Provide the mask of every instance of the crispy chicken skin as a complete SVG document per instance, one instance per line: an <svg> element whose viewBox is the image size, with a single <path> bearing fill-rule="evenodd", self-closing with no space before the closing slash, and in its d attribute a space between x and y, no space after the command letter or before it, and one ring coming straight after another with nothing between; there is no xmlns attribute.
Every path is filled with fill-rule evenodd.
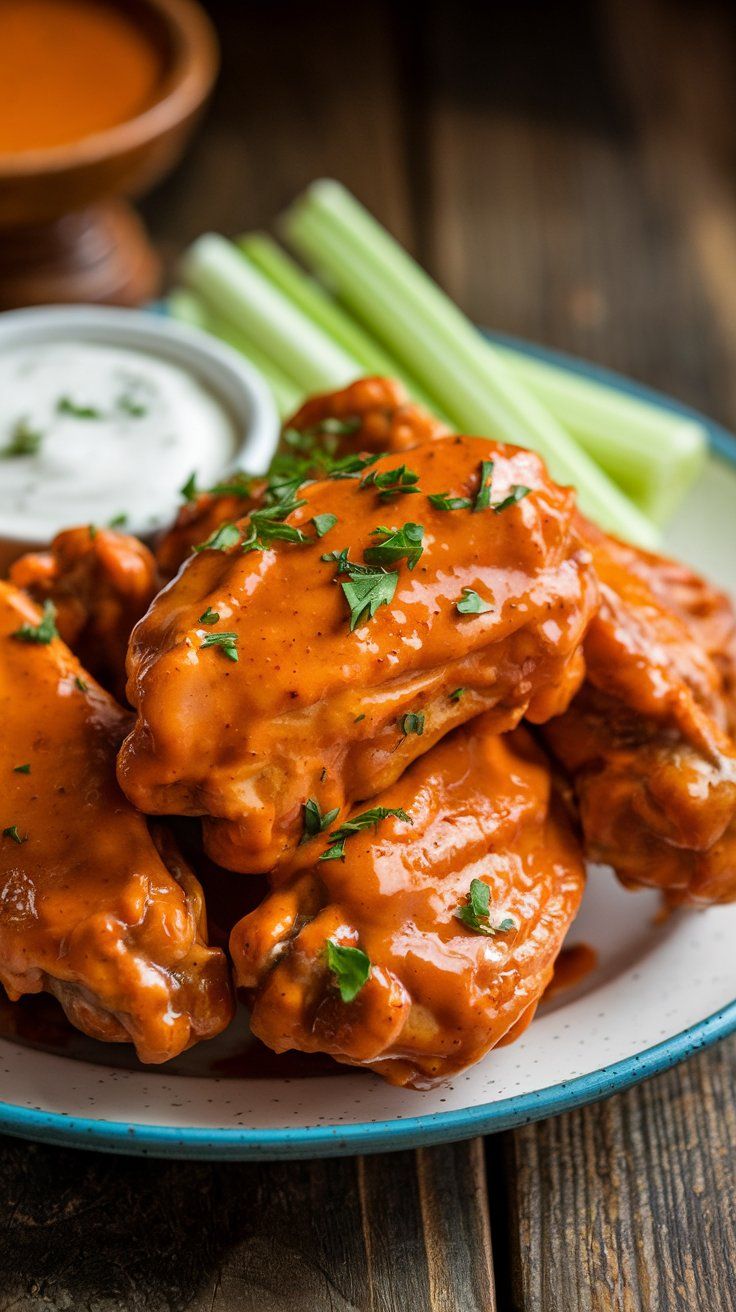
<svg viewBox="0 0 736 1312"><path fill-rule="evenodd" d="M37 625L39 610L16 588L0 582L0 836L0 978L11 999L47 990L58 998L71 1022L92 1037L113 1041L132 1041L143 1062L162 1063L197 1041L221 1032L233 1015L228 965L223 952L207 947L202 893L198 883L164 832L154 841L145 821L125 800L115 782L114 760L130 717L90 678L58 638L47 644L13 638L23 625Z"/></svg>
<svg viewBox="0 0 736 1312"><path fill-rule="evenodd" d="M130 632L137 621L145 612L159 587L156 564L150 550L134 537L113 530L84 526L65 530L55 537L48 551L24 555L11 566L10 579L16 586L25 589L39 605L50 599L56 607L56 624L61 637L95 678L120 700L125 690L125 659Z"/></svg>
<svg viewBox="0 0 736 1312"><path fill-rule="evenodd" d="M282 455L303 456L303 474L319 474L319 457L323 452L334 458L356 452L402 451L446 433L446 428L422 407L409 401L403 385L391 379L366 376L343 389L311 397L284 427L279 451ZM263 479L253 479L246 496L203 492L181 508L174 524L160 538L156 547L157 564L163 578L171 579L193 550L223 523L242 517L260 502L267 482Z"/></svg>
<svg viewBox="0 0 736 1312"><path fill-rule="evenodd" d="M613 865L624 884L661 886L672 902L714 902L736 899L736 749L729 732L733 683L733 615L727 599L681 565L614 541L589 524L585 529L601 588L601 606L585 638L586 683L566 713L544 727L545 740L574 781L589 858Z"/></svg>
<svg viewBox="0 0 736 1312"><path fill-rule="evenodd" d="M399 781L374 800L380 806L405 809L413 824L391 817L347 839L344 860L319 860L330 840L325 833L301 848L290 865L278 872L272 893L232 929L231 948L237 983L248 991L253 1033L274 1050L324 1051L344 1063L371 1067L393 1084L427 1088L469 1066L504 1039L516 1037L531 1020L581 897L584 879L581 849L553 786L547 762L524 729L498 737L493 715L481 717L450 735L411 766ZM326 957L326 941L363 950L371 961L371 975L353 1001L343 1002ZM490 925L513 919L514 929L488 935L473 929L457 918L475 878L490 888Z"/></svg>
<svg viewBox="0 0 736 1312"><path fill-rule="evenodd" d="M483 439L447 436L413 449L410 462L422 493L382 502L375 487L360 487L358 478L316 481L299 489L304 503L287 518L311 539L305 546L283 542L245 553L240 545L197 553L156 600L131 637L128 694L138 719L119 756L118 778L130 801L145 813L203 815L208 854L225 868L254 873L269 869L292 852L303 832L303 803L312 796L325 811L374 794L394 782L411 762L452 728L492 708L497 732L513 728L525 714L538 723L564 710L583 678L581 642L597 603L596 579L574 528L574 494L553 484L536 454ZM348 548L351 561L361 561L379 526L398 527L415 520L424 526L423 554L412 570L400 559L394 597L351 631L349 609L335 560L322 560L323 553ZM503 502L515 484L532 491L502 511L440 511L427 498L431 492L473 497L479 492L481 461L493 461L493 503ZM483 614L457 611L469 588L489 607ZM237 662L211 641L218 631L235 635ZM334 514L338 522L321 538L314 537L314 516ZM424 715L423 733L405 733L401 721L410 712ZM383 456L371 468L372 475L394 470L399 456ZM218 619L207 625L201 616L214 612Z"/></svg>

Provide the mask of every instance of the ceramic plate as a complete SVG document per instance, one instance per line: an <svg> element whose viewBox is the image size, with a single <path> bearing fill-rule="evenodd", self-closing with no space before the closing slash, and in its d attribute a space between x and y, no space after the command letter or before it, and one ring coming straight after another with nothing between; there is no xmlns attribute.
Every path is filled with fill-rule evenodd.
<svg viewBox="0 0 736 1312"><path fill-rule="evenodd" d="M578 984L553 997L518 1043L492 1053L476 1067L435 1092L395 1090L370 1074L345 1071L328 1075L318 1068L298 1077L289 1065L253 1077L238 1072L232 1032L163 1069L143 1069L121 1051L80 1039L71 1056L63 1046L34 1038L32 1014L6 1008L16 1034L0 1039L0 1131L36 1139L121 1152L200 1158L249 1158L312 1157L404 1147L462 1138L528 1122L618 1091L677 1062L736 1028L736 907L677 914L659 921L656 894L624 892L606 870L593 868L581 913L570 931L569 944L595 948L598 963ZM736 439L710 424L712 452L706 471L668 534L667 547L736 592ZM674 411L686 409L612 375L576 363L574 367Z"/></svg>

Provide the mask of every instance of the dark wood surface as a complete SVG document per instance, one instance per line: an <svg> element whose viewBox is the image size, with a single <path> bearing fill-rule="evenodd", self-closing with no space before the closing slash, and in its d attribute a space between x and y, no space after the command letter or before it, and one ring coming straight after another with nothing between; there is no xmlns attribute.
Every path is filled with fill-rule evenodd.
<svg viewBox="0 0 736 1312"><path fill-rule="evenodd" d="M184 166L144 207L157 242L168 260L205 227L230 232L263 224L314 175L339 175L416 252L469 312L483 322L597 359L682 397L736 428L736 19L729 4L615 0L607 4L384 4L211 2L223 38L225 70L211 113ZM308 1164L198 1165L118 1159L4 1141L0 1147L0 1312L77 1309L92 1312L302 1312L476 1312L728 1312L736 1306L736 1040L607 1103L486 1141L395 1155Z"/></svg>

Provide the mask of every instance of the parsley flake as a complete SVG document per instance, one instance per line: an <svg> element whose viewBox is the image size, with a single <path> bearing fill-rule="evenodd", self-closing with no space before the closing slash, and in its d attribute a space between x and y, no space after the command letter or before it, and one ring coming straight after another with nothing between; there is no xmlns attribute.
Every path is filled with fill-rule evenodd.
<svg viewBox="0 0 736 1312"><path fill-rule="evenodd" d="M363 455L352 454L331 462L328 471L328 477L332 479L343 479L356 477L380 459L380 452L375 454Z"/></svg>
<svg viewBox="0 0 736 1312"><path fill-rule="evenodd" d="M243 471L237 471L230 477L213 485L208 490L210 494L220 496L229 495L247 499L251 494L253 483L253 478Z"/></svg>
<svg viewBox="0 0 736 1312"><path fill-rule="evenodd" d="M200 645L200 649L214 647L219 647L222 651L223 655L234 662L238 662L239 656L237 648L238 638L237 634L229 632L220 632L206 635Z"/></svg>
<svg viewBox="0 0 736 1312"><path fill-rule="evenodd" d="M13 772L16 773L28 775L31 771L31 767L29 763L26 763L13 767Z"/></svg>
<svg viewBox="0 0 736 1312"><path fill-rule="evenodd" d="M360 571L348 570L348 581L340 584L350 610L350 632L354 631L362 621L373 618L380 607L389 604L393 599L399 577L397 573L388 573L381 571L371 571L364 568Z"/></svg>
<svg viewBox="0 0 736 1312"><path fill-rule="evenodd" d="M498 933L505 933L516 928L516 924L512 918L506 917L497 925L493 925L490 920L490 889L482 880L474 878L471 882L466 902L455 913L456 917L469 928L476 932L489 936L493 936Z"/></svg>
<svg viewBox="0 0 736 1312"><path fill-rule="evenodd" d="M88 691L89 687L86 681L79 676L75 676L75 685L79 691L84 693Z"/></svg>
<svg viewBox="0 0 736 1312"><path fill-rule="evenodd" d="M47 645L54 639L59 637L55 622L56 608L52 601L48 600L44 603L41 621L36 625L24 624L9 636L19 641L31 644Z"/></svg>
<svg viewBox="0 0 736 1312"><path fill-rule="evenodd" d="M148 408L141 401L137 399L133 392L125 392L120 395L117 400L117 408L125 414L131 417L138 418L144 417L148 412Z"/></svg>
<svg viewBox="0 0 736 1312"><path fill-rule="evenodd" d="M480 476L480 485L473 504L473 511L477 512L490 508L490 501L494 464L493 460L481 461Z"/></svg>
<svg viewBox="0 0 736 1312"><path fill-rule="evenodd" d="M126 512L122 512L109 519L107 527L111 529L119 529L124 527L128 521L128 516Z"/></svg>
<svg viewBox="0 0 736 1312"><path fill-rule="evenodd" d="M486 613L492 610L492 606L490 602L480 597L478 593L471 588L465 587L462 590L462 596L456 603L456 610L462 614L481 614Z"/></svg>
<svg viewBox="0 0 736 1312"><path fill-rule="evenodd" d="M380 543L367 547L364 554L367 563L373 565L377 564L382 565L392 564L405 557L409 570L413 569L422 555L423 526L410 522L397 529L380 526L372 531L372 536L385 535Z"/></svg>
<svg viewBox="0 0 736 1312"><path fill-rule="evenodd" d="M344 849L347 839L354 834L376 825L382 820L389 817L395 817L413 825L411 818L403 808L389 808L381 806L377 806L362 813L345 822L330 834L331 844L320 856L320 860L344 859Z"/></svg>
<svg viewBox="0 0 736 1312"><path fill-rule="evenodd" d="M317 536L321 538L335 526L338 521L338 517L331 513L323 513L313 517L311 521L314 525Z"/></svg>
<svg viewBox="0 0 736 1312"><path fill-rule="evenodd" d="M17 844L20 845L28 841L28 835L21 835L16 824L14 824L3 829L2 836L9 838Z"/></svg>
<svg viewBox="0 0 736 1312"><path fill-rule="evenodd" d="M215 611L209 606L207 608L199 618L199 622L208 625L218 623L220 618L219 613Z"/></svg>
<svg viewBox="0 0 736 1312"><path fill-rule="evenodd" d="M0 453L5 458L34 455L38 452L43 438L42 432L31 427L28 419L19 419L15 426L9 443Z"/></svg>
<svg viewBox="0 0 736 1312"><path fill-rule="evenodd" d="M250 515L250 524L242 545L243 552L247 553L256 550L265 550L274 541L280 540L299 545L308 545L311 540L301 529L284 522L289 515L304 505L306 501L290 498L278 502L274 505L253 510Z"/></svg>
<svg viewBox="0 0 736 1312"><path fill-rule="evenodd" d="M69 395L63 395L57 402L56 408L57 413L77 418L88 420L97 420L102 418L102 412L93 406L76 403Z"/></svg>
<svg viewBox="0 0 736 1312"><path fill-rule="evenodd" d="M343 1003L352 1002L370 977L371 971L370 958L360 949L335 943L332 939L328 939L326 945L326 955L328 967L334 976Z"/></svg>
<svg viewBox="0 0 736 1312"><path fill-rule="evenodd" d="M304 805L304 831L300 841L300 845L327 829L332 824L339 814L339 807L334 808L322 814L318 801L310 797Z"/></svg>
<svg viewBox="0 0 736 1312"><path fill-rule="evenodd" d="M390 501L394 496L416 494L421 490L416 486L419 480L419 475L404 464L393 469L380 472L373 470L362 478L359 485L361 489L373 487L379 492L379 499L384 502Z"/></svg>
<svg viewBox="0 0 736 1312"><path fill-rule="evenodd" d="M467 690L463 687L459 687L449 694L449 700L459 702Z"/></svg>
<svg viewBox="0 0 736 1312"><path fill-rule="evenodd" d="M216 550L225 551L237 545L241 540L241 532L235 523L225 523L217 528L204 542L195 547L195 552L201 552L205 550Z"/></svg>
<svg viewBox="0 0 736 1312"><path fill-rule="evenodd" d="M404 737L413 734L418 736L422 736L424 731L425 717L423 713L407 713L400 717L398 722L402 733Z"/></svg>
<svg viewBox="0 0 736 1312"><path fill-rule="evenodd" d="M450 496L446 493L428 494L428 499L435 508L444 511L452 511L462 509L469 509L473 503L470 498L459 496Z"/></svg>
<svg viewBox="0 0 736 1312"><path fill-rule="evenodd" d="M199 494L196 471L193 471L185 483L180 490L180 494L186 503L193 502Z"/></svg>
<svg viewBox="0 0 736 1312"><path fill-rule="evenodd" d="M497 514L502 512L516 504L529 494L532 489L523 485L512 485L509 494L501 501L493 504L492 508Z"/></svg>

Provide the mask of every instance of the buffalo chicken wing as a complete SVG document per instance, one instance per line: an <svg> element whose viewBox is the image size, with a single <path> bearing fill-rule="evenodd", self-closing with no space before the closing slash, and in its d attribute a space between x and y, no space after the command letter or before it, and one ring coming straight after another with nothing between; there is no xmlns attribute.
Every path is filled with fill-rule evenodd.
<svg viewBox="0 0 736 1312"><path fill-rule="evenodd" d="M248 993L253 1033L274 1050L326 1051L347 1064L369 1066L394 1084L428 1087L466 1067L500 1042L517 1036L531 1020L581 897L584 878L581 851L541 753L522 728L502 737L495 735L495 716L483 716L450 735L408 769L400 781L376 798L366 815L351 815L343 840L339 831L313 838L276 877L269 897L234 928L230 940L237 981Z"/></svg>
<svg viewBox="0 0 736 1312"><path fill-rule="evenodd" d="M43 617L19 590L0 582L0 777L0 978L11 999L46 990L57 997L72 1023L91 1036L109 1041L133 1041L142 1061L161 1062L223 1029L232 1015L231 987L225 954L207 946L201 887L163 830L154 841L145 820L126 801L115 782L115 754L129 718L86 673L53 631L50 608Z"/></svg>
<svg viewBox="0 0 736 1312"><path fill-rule="evenodd" d="M535 454L481 439L445 437L412 449L409 471L397 456L372 457L370 465L301 486L296 496L220 529L208 547L195 553L133 632L129 654L128 694L138 719L119 756L119 780L131 802L146 813L203 815L207 851L221 866L238 871L264 872L289 855L303 835L303 803L313 797L324 812L379 792L445 733L483 711L493 710L496 731L512 729L524 715L539 723L564 709L583 678L581 642L598 600L589 552L581 546L574 524L574 494L553 484Z"/></svg>

